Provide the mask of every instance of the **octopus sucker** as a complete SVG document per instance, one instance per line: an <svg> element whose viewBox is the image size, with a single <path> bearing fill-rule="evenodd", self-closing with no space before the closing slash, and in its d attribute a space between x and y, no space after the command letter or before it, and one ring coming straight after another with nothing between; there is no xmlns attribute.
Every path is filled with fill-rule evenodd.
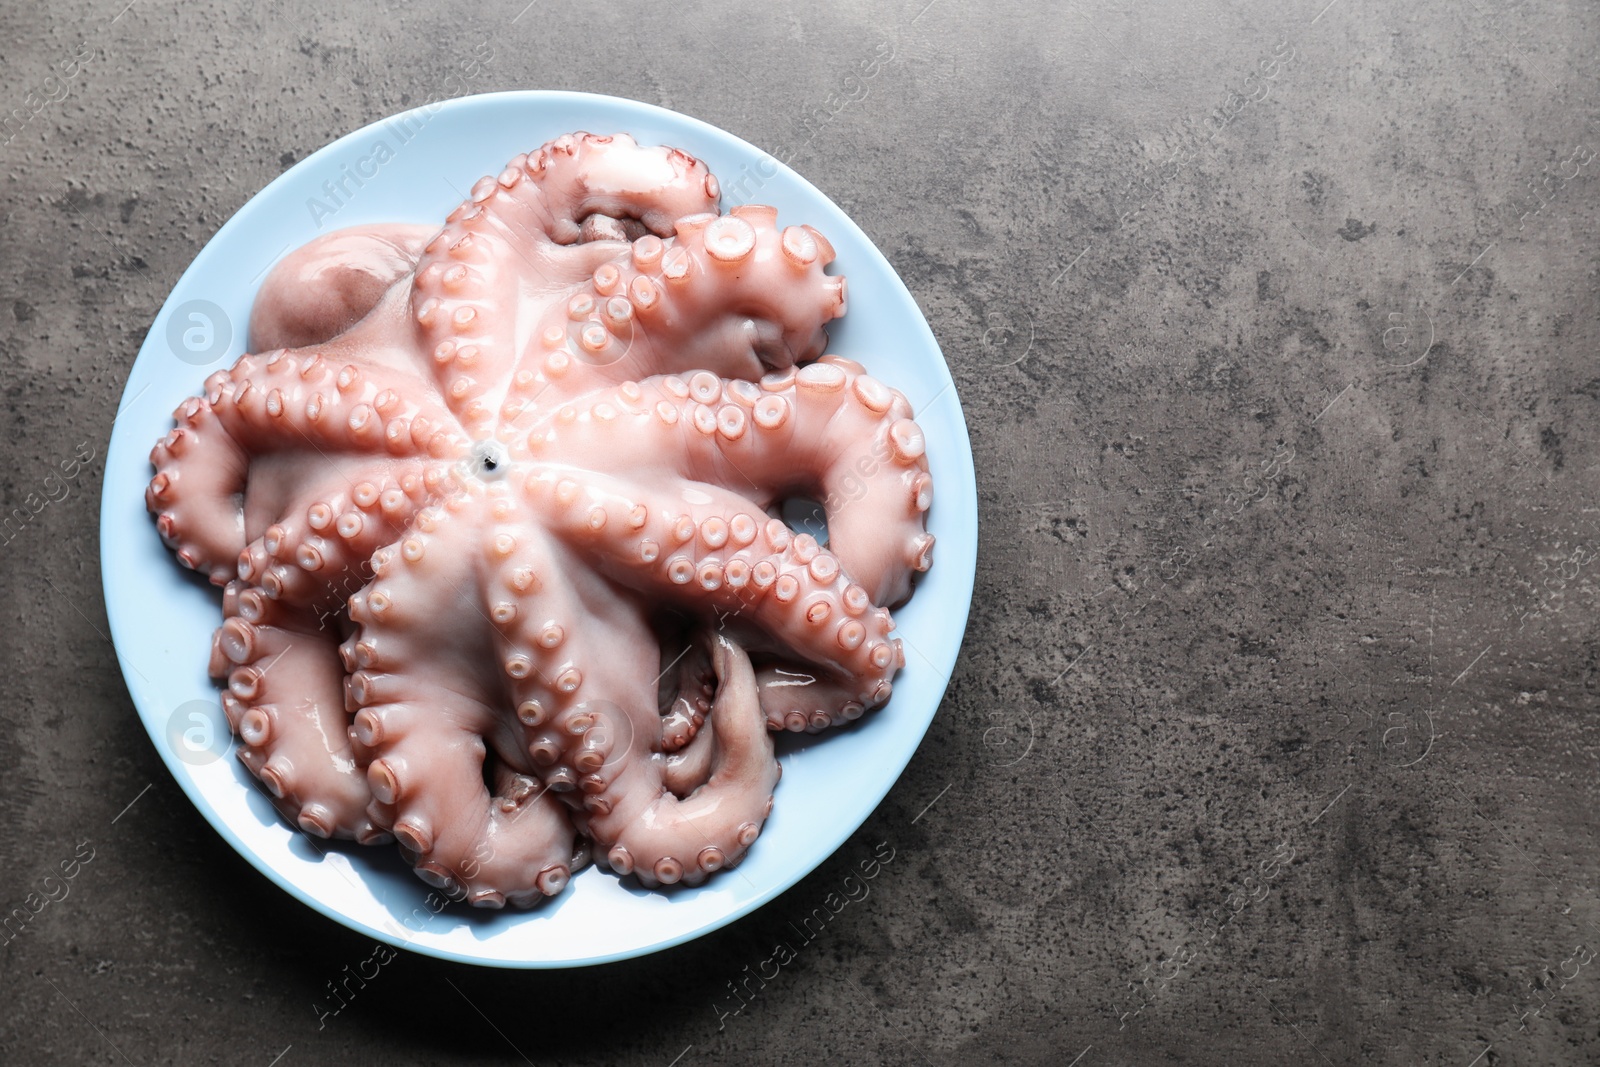
<svg viewBox="0 0 1600 1067"><path fill-rule="evenodd" d="M247 353L174 411L175 428L153 447L146 503L174 557L222 587L223 615L209 657L241 758L289 824L310 835L395 845L422 880L477 908L529 907L560 892L592 860L647 887L696 886L743 861L772 811L780 776L771 731L819 731L857 719L888 699L905 656L890 615L933 561L928 444L905 397L852 360L825 353L827 323L845 313L847 288L825 235L761 205L718 213L719 182L695 156L631 139L627 134L561 136L478 181L441 227L365 226L321 236L274 267L256 298ZM774 518L797 495L825 502L827 544Z"/></svg>

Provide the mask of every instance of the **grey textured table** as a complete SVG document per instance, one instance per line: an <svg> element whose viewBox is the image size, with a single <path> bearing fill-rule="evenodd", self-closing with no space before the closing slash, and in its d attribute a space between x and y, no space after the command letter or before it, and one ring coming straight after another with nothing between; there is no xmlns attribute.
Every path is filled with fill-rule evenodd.
<svg viewBox="0 0 1600 1067"><path fill-rule="evenodd" d="M1597 329L1600 139L1593 63L1600 9L1574 2L1306 0L1241 4L803 3L740 16L710 5L582 6L551 0L334 13L317 4L9 3L0 12L4 63L0 350L7 420L4 509L29 509L4 535L0 659L0 904L11 910L67 862L76 877L0 949L0 1058L9 1063L630 1063L1522 1064L1600 1062L1596 804ZM523 87L595 90L674 107L777 150L853 215L901 272L946 350L971 428L983 503L978 593L960 665L927 740L890 797L835 857L771 905L713 936L643 960L567 973L500 973L402 955L320 1028L314 1003L374 946L297 904L238 859L183 798L139 727L108 643L97 566L97 501L107 430L137 347L174 280L230 213L294 161L353 127L442 95ZM767 983L737 984L881 841L894 855L870 889Z"/></svg>

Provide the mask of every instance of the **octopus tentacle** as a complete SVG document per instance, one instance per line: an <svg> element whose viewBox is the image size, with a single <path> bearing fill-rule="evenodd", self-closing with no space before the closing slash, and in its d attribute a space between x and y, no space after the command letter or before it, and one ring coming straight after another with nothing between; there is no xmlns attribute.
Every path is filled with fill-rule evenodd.
<svg viewBox="0 0 1600 1067"><path fill-rule="evenodd" d="M718 445L743 478L752 477L786 495L797 490L812 493L824 504L829 546L877 605L894 606L909 598L913 576L931 567L934 537L926 531L926 516L933 499L924 438L903 395L864 373L860 364L833 356L791 372L762 379L763 396L750 409L751 440L722 442L727 437L719 422Z"/></svg>
<svg viewBox="0 0 1600 1067"><path fill-rule="evenodd" d="M302 347L325 342L346 331L374 308L392 285L413 270L423 246L438 229L432 226L385 224L345 228L323 235L290 253L270 271L256 295L249 324L250 348L256 351Z"/></svg>
<svg viewBox="0 0 1600 1067"><path fill-rule="evenodd" d="M758 383L721 379L705 370L685 377L670 375L593 392L561 408L518 444L518 454L545 461L587 462L617 472L654 471L714 484L750 497L762 511L794 492L813 493L825 504L830 548L875 604L894 605L909 596L913 575L930 567L933 539L924 526L933 495L923 436L903 395L870 377L855 362L828 355L814 364L766 376Z"/></svg>
<svg viewBox="0 0 1600 1067"><path fill-rule="evenodd" d="M203 571L219 586L231 580L246 544L243 498L250 473L249 456L276 450L341 450L393 456L458 457L468 444L448 415L426 402L401 398L415 392L391 371L347 365L335 372L318 355L277 352L266 357L245 356L231 370L211 375L207 397L190 397L173 413L178 425L149 454L155 473L146 489L146 506L157 515L157 529L185 566Z"/></svg>
<svg viewBox="0 0 1600 1067"><path fill-rule="evenodd" d="M661 652L663 665L658 680L658 706L662 709L661 740L662 751L672 753L684 748L695 738L710 708L710 701L714 688L714 675L702 634L671 643L663 642Z"/></svg>
<svg viewBox="0 0 1600 1067"><path fill-rule="evenodd" d="M530 395L550 382L561 382L574 364L587 364L612 381L644 377L685 353L699 366L728 377L755 379L769 366L784 367L820 356L826 342L825 324L845 312L845 280L823 272L834 253L823 238L808 227L777 228L775 209L741 205L724 217L704 212L679 220L673 239L644 235L609 261L599 263L574 295L545 313L536 330L543 353L528 373L537 377ZM503 410L502 418L515 421L529 409L526 401ZM564 398L582 390L556 389L555 395ZM790 251L798 242L807 250L803 258Z"/></svg>
<svg viewBox="0 0 1600 1067"><path fill-rule="evenodd" d="M326 451L348 451L375 455L453 457L463 454L469 442L450 413L415 376L393 368L368 364L329 362L316 348L243 356L230 370L217 372L207 380L207 400L234 441L252 453L310 446Z"/></svg>
<svg viewBox="0 0 1600 1067"><path fill-rule="evenodd" d="M631 597L605 580L568 581L561 576L582 573L565 546L526 524L526 507L540 512L538 501L496 500L486 556L493 564L484 584L519 719L528 731L529 753L543 782L570 807L574 821L625 875L632 869L624 857L638 856L646 866L637 872L646 885L682 880L693 885L719 866L738 860L758 829L778 775L747 660L723 638L714 653L722 712L711 706L713 725L678 760L657 755L655 682L646 682L650 630ZM610 624L597 640L593 629L569 633L564 624L576 617L605 620ZM743 676L736 676L734 656L743 664ZM690 793L680 805L673 790Z"/></svg>
<svg viewBox="0 0 1600 1067"><path fill-rule="evenodd" d="M778 227L776 208L745 204L722 216L695 216L678 223L673 249L663 252L659 274L663 297L656 301L638 300L635 278L623 278L647 328L663 335L664 344L691 345L696 355L719 342L740 353L753 352L759 362L780 368L818 358L826 345L825 323L846 313L846 279L824 273L835 256L831 244L810 226ZM761 331L754 319L775 328L776 332Z"/></svg>
<svg viewBox="0 0 1600 1067"><path fill-rule="evenodd" d="M588 817L588 830L605 852L608 865L622 875L633 873L645 887L674 884L697 885L716 870L738 864L754 841L771 809L773 792L782 773L761 712L754 674L743 650L720 634L714 639L713 660L720 684L710 717L713 742L709 780L682 800L672 793L652 764L638 759L623 764L614 786L617 799L610 809Z"/></svg>
<svg viewBox="0 0 1600 1067"><path fill-rule="evenodd" d="M708 780L711 772L713 756L716 750L713 742L714 734L700 729L687 744L679 750L665 757L662 778L663 785L676 796L683 798Z"/></svg>
<svg viewBox="0 0 1600 1067"><path fill-rule="evenodd" d="M531 218L544 222L543 230L557 244L572 244L583 238L582 221L598 214L613 220L635 219L655 235L668 235L680 218L715 208L721 191L705 164L682 150L661 146L641 146L628 134L602 135L579 133L561 135L527 156L523 164L538 199L526 198L521 202Z"/></svg>
<svg viewBox="0 0 1600 1067"><path fill-rule="evenodd" d="M389 839L366 815L369 795L347 735L343 693L344 675L337 650L338 634L319 629L309 615L278 605L257 588L233 582L225 597L225 621L215 634L212 674L228 681L223 700L228 719L242 743L237 753L241 761L267 787L280 811L307 832L322 837L355 838L367 844Z"/></svg>
<svg viewBox="0 0 1600 1067"><path fill-rule="evenodd" d="M529 286L550 287L552 276L578 282L592 269L593 252L585 252L576 263L557 246L572 244L583 235L582 220L593 213L636 218L649 229L668 234L679 217L716 205L704 165L683 153L660 147L640 147L627 135L608 137L583 134L559 137L536 152L514 158L499 176L481 179L420 256L410 304L424 346L432 352L447 399L473 436L487 436L521 353L523 333L536 325L496 309L517 308L519 291ZM552 363L541 354L545 366L526 372L562 375L570 361L564 353Z"/></svg>
<svg viewBox="0 0 1600 1067"><path fill-rule="evenodd" d="M251 474L250 456L279 451L357 452L398 457L430 456L450 458L460 455L468 445L449 413L415 396L417 391L393 370L347 365L335 371L316 353L279 351L264 356L244 355L230 371L220 371L207 381L207 396L189 398L173 413L178 426L157 444L150 455L156 472L146 490L146 506L157 515L158 532L186 566L205 572L216 585L234 579L238 562L247 545L244 500Z"/></svg>
<svg viewBox="0 0 1600 1067"><path fill-rule="evenodd" d="M372 555L397 539L420 508L438 497L449 483L448 468L444 463L415 460L396 463L375 463L347 478L341 470L299 495L240 555L236 566L240 578L260 586L271 597L288 605L313 607L323 619L341 612L348 597L370 581Z"/></svg>
<svg viewBox="0 0 1600 1067"><path fill-rule="evenodd" d="M484 783L485 739L498 740L503 689L488 683L489 625L470 604L478 595L472 560L474 518L486 504L463 494L419 514L416 534L380 563L371 585L350 599L349 611L356 628L346 646L360 668L348 678L349 701L355 712L351 734L372 756L366 772L373 799L371 817L394 833L423 879L479 906L527 905L560 892L570 878L574 851L573 831L557 803L524 772L500 775L493 798ZM495 745L496 758L510 771L527 771L528 758L510 745ZM441 635L441 620L452 620L448 636Z"/></svg>
<svg viewBox="0 0 1600 1067"><path fill-rule="evenodd" d="M627 586L683 606L733 616L780 641L798 659L813 666L808 687L788 687L769 704L769 720L795 728L820 727L860 717L862 710L885 702L892 693L891 676L905 662L899 640L888 637L894 621L886 609L875 607L834 556L807 534L794 535L776 518L762 522L738 507L744 500L708 484L671 491L644 492L608 476L550 465L534 469L524 489L550 526L604 573ZM694 505L683 498L694 493L708 502ZM811 706L801 709L792 703L803 696ZM790 714L797 711L804 717L796 727Z"/></svg>
<svg viewBox="0 0 1600 1067"><path fill-rule="evenodd" d="M650 701L649 716L612 714L607 729L591 729L602 711L617 712L616 699L630 700L636 680L650 676L651 631L637 603L627 592L596 576L583 577L583 560L541 528L527 502L507 493L489 505L496 522L485 535L484 607L497 632L496 644L527 754L542 781L579 813L611 804L600 796L611 785L618 764L636 757L648 759L658 731L654 700Z"/></svg>
<svg viewBox="0 0 1600 1067"><path fill-rule="evenodd" d="M685 797L709 778L714 747L712 733L701 728L711 709L711 700L715 693L716 674L711 659L711 642L714 638L713 628L707 624L692 636L689 646L679 654L677 675L665 694L671 702L662 720L660 748L664 754L663 784L678 797ZM660 683L667 683L666 670Z"/></svg>
<svg viewBox="0 0 1600 1067"><path fill-rule="evenodd" d="M205 573L214 584L223 585L235 578L234 563L245 544L244 519L238 496L247 481L249 458L227 431L206 399L192 396L173 413L178 425L154 446L149 459L156 471L144 494L148 510L156 515L158 533L184 566Z"/></svg>

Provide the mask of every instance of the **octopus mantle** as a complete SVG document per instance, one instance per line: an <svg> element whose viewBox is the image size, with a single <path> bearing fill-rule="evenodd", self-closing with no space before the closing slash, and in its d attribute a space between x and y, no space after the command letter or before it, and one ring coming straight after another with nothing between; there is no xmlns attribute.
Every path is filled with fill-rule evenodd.
<svg viewBox="0 0 1600 1067"><path fill-rule="evenodd" d="M614 136L564 135L477 184L440 230L398 225L343 230L312 241L277 265L256 298L249 353L176 410L176 427L154 448L147 503L176 558L225 589L211 660L243 762L305 833L375 844L394 839L422 879L480 907L527 906L558 892L590 857L648 886L698 882L743 858L770 812L780 773L769 730L822 731L884 703L904 658L890 616L932 554L923 519L932 499L922 435L903 396L824 350L825 324L845 311L845 279L824 273L834 251L810 226L777 227L775 208L743 207L719 216L717 180L691 155ZM828 547L773 516L797 494L825 502Z"/></svg>

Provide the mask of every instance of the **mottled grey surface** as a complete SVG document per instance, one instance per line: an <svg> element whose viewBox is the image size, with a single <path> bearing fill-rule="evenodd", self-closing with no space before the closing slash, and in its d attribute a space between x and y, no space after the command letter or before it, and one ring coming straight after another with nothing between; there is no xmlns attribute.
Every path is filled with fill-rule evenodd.
<svg viewBox="0 0 1600 1067"><path fill-rule="evenodd" d="M799 2L758 17L703 4L579 5L555 0L336 12L314 3L68 2L48 5L0 7L8 143L1 146L0 371L7 420L4 509L56 496L0 547L0 906L17 907L88 840L69 893L0 945L0 1058L9 1063L630 1063L1522 1064L1600 1061L1600 901L1596 897L1597 477L1597 28L1594 5L1483 0L1102 4ZM675 107L776 150L852 214L901 272L947 352L968 418L979 471L983 540L972 624L947 700L909 771L841 853L772 904L728 929L650 959L562 974L485 972L403 954L321 1030L312 1003L373 945L297 904L238 859L181 795L138 724L106 638L95 529L105 441L129 365L168 288L228 215L285 168L339 134L444 93L525 87L588 89ZM876 880L735 1017L728 982L752 969L882 841L895 855ZM464 87L452 72L486 39L494 59ZM866 84L847 77L883 44L894 59ZM81 447L93 454L71 480L51 475Z"/></svg>

